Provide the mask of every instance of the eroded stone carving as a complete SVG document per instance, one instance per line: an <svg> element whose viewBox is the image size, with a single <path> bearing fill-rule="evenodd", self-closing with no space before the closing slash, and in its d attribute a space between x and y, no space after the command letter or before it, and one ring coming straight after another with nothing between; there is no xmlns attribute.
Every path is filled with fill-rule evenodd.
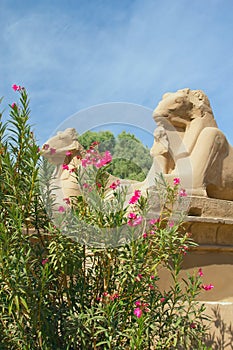
<svg viewBox="0 0 233 350"><path fill-rule="evenodd" d="M42 153L44 157L48 159L48 161L55 165L55 169L53 173L51 184L52 194L55 200L55 204L53 209L57 210L61 206L65 206L66 199L72 201L72 197L80 196L82 193L77 181L76 176L73 171L77 169L81 164L81 159L86 157L86 151L78 141L77 136L78 136L77 131L73 128L67 128L66 130L60 131L54 136L49 139L42 147L43 152ZM132 193L131 185L131 181L121 179L121 186L129 186ZM108 183L109 185L114 181L118 180L115 176L109 175ZM107 199L111 198L112 192L110 188L106 193L106 197ZM132 181L132 183L137 183L136 181Z"/></svg>
<svg viewBox="0 0 233 350"><path fill-rule="evenodd" d="M57 205L64 205L64 198L68 198L80 195L80 190L72 170L76 168L80 165L80 158L84 156L86 152L81 144L77 141L77 131L73 128L69 128L64 131L59 131L55 136L51 138L44 144L43 149L43 156L47 158L51 163L55 165L55 169L53 175L53 180L51 186L54 190L54 196L56 197L56 201ZM67 169L62 165L68 165L69 169Z"/></svg>
<svg viewBox="0 0 233 350"><path fill-rule="evenodd" d="M171 172L174 168L174 161L171 155L170 146L170 144L167 133L164 127L162 126L158 126L155 130L153 136L154 134L154 142L153 146L150 151L150 154L154 159L155 157L161 169L161 173L167 174Z"/></svg>
<svg viewBox="0 0 233 350"><path fill-rule="evenodd" d="M172 182L174 177L181 177L182 184L189 194L200 196L206 196L219 199L233 200L233 150L226 139L224 135L218 128L207 96L200 90L183 89L173 93L166 93L154 111L153 117L158 126L154 132L154 143L150 151L153 160L153 164L144 182L138 182L126 180L120 180L123 184L129 187L129 193L136 189L143 191L154 185L154 179L157 174L162 172L167 179ZM69 171L62 169L62 163L69 164L69 169L73 167L77 167L80 163L76 156L85 156L85 151L77 140L77 134L75 129L70 128L58 134L47 141L49 148L44 150L44 156L57 166L55 171L56 185L61 189L60 194L60 202L66 197L76 196L80 194L80 190L74 180L73 176ZM67 151L72 151L70 156L67 156ZM56 152L50 152L54 148ZM116 180L113 176L111 180Z"/></svg>
<svg viewBox="0 0 233 350"><path fill-rule="evenodd" d="M154 111L153 117L159 127L167 134L168 144L168 151L164 152L157 152L158 146L158 142L156 137L151 153L157 163L161 164L161 157L163 158L162 163L166 165L163 167L163 172L167 178L180 177L183 184L190 184L190 177L192 177L192 188L187 189L194 195L208 196L213 198L233 200L233 149L222 132L218 128L207 96L200 90L183 89L173 93L166 93ZM155 171L155 165L153 164L150 177Z"/></svg>

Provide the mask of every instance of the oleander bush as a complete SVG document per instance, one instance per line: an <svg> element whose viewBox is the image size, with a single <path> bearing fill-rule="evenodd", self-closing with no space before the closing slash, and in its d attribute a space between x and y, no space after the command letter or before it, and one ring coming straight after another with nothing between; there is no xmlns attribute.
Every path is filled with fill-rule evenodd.
<svg viewBox="0 0 233 350"><path fill-rule="evenodd" d="M81 196L74 198L65 198L64 207L60 206L58 210L53 209L54 200L51 196L52 167L42 157L29 123L29 102L26 90L19 86L12 86L19 95L19 102L10 105L10 117L8 121L0 124L0 216L0 350L19 350L124 349L206 349L204 342L206 332L204 306L196 302L197 298L202 288L209 290L214 286L202 284L202 269L196 270L183 281L180 277L182 261L189 248L195 245L190 236L183 228L182 213L178 215L177 208L185 195L178 178L174 179L174 184L170 185L159 175L155 182L161 203L161 209L156 217L151 217L151 200L149 192L144 195L137 189L128 200L127 189L117 180L110 182L108 167L111 163L111 154L107 151L99 153L97 144L92 144L85 157L81 161L81 166L71 170L81 189ZM172 275L172 282L168 290L160 290L158 269L164 266ZM70 171L68 163L65 171Z"/></svg>

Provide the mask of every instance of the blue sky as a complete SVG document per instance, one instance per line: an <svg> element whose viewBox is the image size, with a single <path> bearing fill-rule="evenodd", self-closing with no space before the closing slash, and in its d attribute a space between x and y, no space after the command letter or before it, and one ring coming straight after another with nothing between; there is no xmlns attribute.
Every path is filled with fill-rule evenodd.
<svg viewBox="0 0 233 350"><path fill-rule="evenodd" d="M219 127L226 135L229 141L233 144L232 120L233 116L233 0L227 0L113 0L43 0L37 1L1 0L0 7L1 38L0 55L0 96L4 96L3 107L17 99L11 87L13 83L25 86L29 93L31 101L31 121L34 126L35 133L40 143L44 142L64 120L81 110L104 103L115 102L125 102L144 106L149 110L153 110L165 92L188 87L192 89L202 89L209 98ZM144 119L143 123L147 129L153 127L153 121ZM137 119L141 116L135 116L135 123L138 124ZM115 119L108 122L119 122Z"/></svg>

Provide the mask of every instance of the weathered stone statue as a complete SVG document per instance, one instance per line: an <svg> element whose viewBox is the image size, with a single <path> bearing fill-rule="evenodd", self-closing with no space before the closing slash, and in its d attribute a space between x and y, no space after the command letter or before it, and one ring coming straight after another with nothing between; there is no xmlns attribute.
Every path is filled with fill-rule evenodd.
<svg viewBox="0 0 233 350"><path fill-rule="evenodd" d="M142 190L154 185L154 180L156 173L162 172L168 180L176 177L180 177L183 185L190 194L195 195L221 199L233 200L233 150L227 141L223 133L218 129L208 98L202 91L198 90L183 89L173 93L166 93L163 98L154 111L153 117L158 126L154 132L154 143L150 152L153 159L153 164L147 176L146 180L141 183L136 182L124 181L125 184L129 184L131 190L138 187ZM64 197L75 196L79 194L79 190L70 171L62 168L62 164L69 164L69 167L75 167L81 162L75 157L79 154L80 156L85 154L84 150L77 140L77 135L75 129L69 128L53 137L47 141L48 147L44 147L44 156L48 158L52 163L56 165L55 177L59 188L64 192L59 194Z"/></svg>
<svg viewBox="0 0 233 350"><path fill-rule="evenodd" d="M77 184L73 171L76 168L80 165L80 158L85 155L85 151L81 144L77 141L77 131L73 128L69 128L64 131L59 131L55 136L51 138L44 144L43 149L43 156L47 158L51 163L55 165L55 169L53 175L52 188L54 188L54 196L56 196L56 201L57 205L65 205L64 199L73 196L77 196L80 194L80 190Z"/></svg>
<svg viewBox="0 0 233 350"><path fill-rule="evenodd" d="M194 195L198 195L221 199L233 200L233 150L223 133L218 129L208 98L202 91L198 90L183 89L173 93L166 93L163 98L154 111L153 117L159 127L155 130L155 140L151 150L151 154L154 158L154 163L160 164L163 163L162 170L168 178L178 176L180 177L184 186L190 183L190 177L192 180L192 188L186 188ZM163 143L163 151L160 151L161 146L158 146L158 141L156 130L164 130L162 139L166 140L165 133L167 134L167 141ZM153 164L150 174L151 178L158 168Z"/></svg>
<svg viewBox="0 0 233 350"><path fill-rule="evenodd" d="M158 126L155 130L153 136L154 134L154 142L153 146L150 151L151 156L158 162L160 169L161 172L165 174L169 174L174 168L174 161L171 155L170 144L167 133L164 127L162 126Z"/></svg>

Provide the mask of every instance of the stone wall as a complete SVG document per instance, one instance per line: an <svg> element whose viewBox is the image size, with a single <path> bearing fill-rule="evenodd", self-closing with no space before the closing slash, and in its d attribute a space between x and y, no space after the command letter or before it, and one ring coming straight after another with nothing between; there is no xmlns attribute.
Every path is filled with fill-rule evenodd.
<svg viewBox="0 0 233 350"><path fill-rule="evenodd" d="M182 274L184 278L187 273L191 273L201 267L204 273L203 279L203 283L207 284L211 283L215 286L210 292L202 291L200 298L200 302L204 302L206 308L206 312L212 319L207 345L216 350L223 349L233 349L233 251L233 201L221 200L203 197L192 197L185 200L189 201L188 215L185 221L187 230L191 233L194 240L200 245L192 250L185 256ZM160 270L162 283L161 287L166 289L169 284L169 277L166 271Z"/></svg>

